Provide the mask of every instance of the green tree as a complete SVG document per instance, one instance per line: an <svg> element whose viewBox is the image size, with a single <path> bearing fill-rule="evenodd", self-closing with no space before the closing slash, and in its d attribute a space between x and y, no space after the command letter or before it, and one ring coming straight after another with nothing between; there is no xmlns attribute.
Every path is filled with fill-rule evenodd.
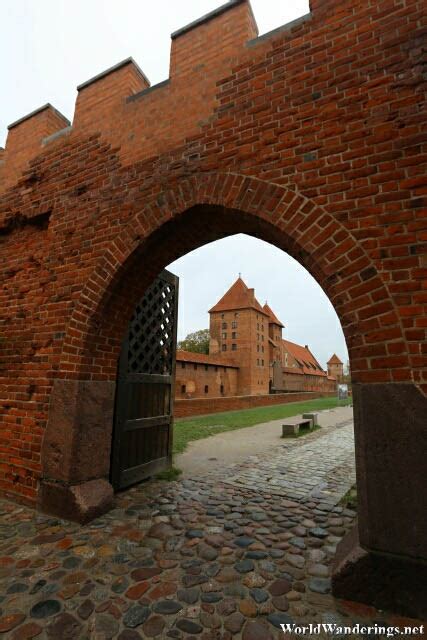
<svg viewBox="0 0 427 640"><path fill-rule="evenodd" d="M178 349L180 349L196 353L209 354L209 348L210 334L208 329L204 329L188 334L184 340L178 342Z"/></svg>

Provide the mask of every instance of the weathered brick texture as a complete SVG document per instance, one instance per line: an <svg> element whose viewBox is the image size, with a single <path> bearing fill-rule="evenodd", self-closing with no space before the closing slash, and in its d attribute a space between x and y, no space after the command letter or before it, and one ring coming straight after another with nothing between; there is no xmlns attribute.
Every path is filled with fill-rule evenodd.
<svg viewBox="0 0 427 640"><path fill-rule="evenodd" d="M231 3L225 11L173 39L170 80L152 89L132 60L80 89L72 128L51 106L12 127L0 163L1 290L0 295L1 339L0 488L4 494L35 501L42 469L41 444L46 427L52 386L55 379L114 380L121 338L136 301L159 270L178 257L207 242L238 232L247 232L282 248L304 265L327 293L339 316L347 340L354 383L414 383L427 392L426 291L427 262L425 97L422 71L425 7L423 0L312 0L312 14L259 39L249 5L244 1Z"/></svg>

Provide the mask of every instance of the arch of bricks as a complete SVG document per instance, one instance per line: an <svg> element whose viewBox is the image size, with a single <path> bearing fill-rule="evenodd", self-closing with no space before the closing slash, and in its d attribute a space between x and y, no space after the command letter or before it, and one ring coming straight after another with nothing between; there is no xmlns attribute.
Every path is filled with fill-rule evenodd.
<svg viewBox="0 0 427 640"><path fill-rule="evenodd" d="M416 613L427 559L427 524L422 502L426 473L426 256L424 90L422 71L422 1L383 0L373 6L361 1L312 0L310 14L259 38L249 2L233 0L172 35L170 78L153 87L131 57L79 86L73 125L49 104L10 125L5 151L0 151L0 227L2 247L0 306L1 334L0 491L6 496L84 522L111 507L112 489L108 482L117 357L124 330L137 300L160 270L176 258L210 241L244 231L282 248L304 265L326 292L340 318L349 349L354 392L359 528L340 546L333 582L335 595L393 607L399 592L399 610Z"/></svg>

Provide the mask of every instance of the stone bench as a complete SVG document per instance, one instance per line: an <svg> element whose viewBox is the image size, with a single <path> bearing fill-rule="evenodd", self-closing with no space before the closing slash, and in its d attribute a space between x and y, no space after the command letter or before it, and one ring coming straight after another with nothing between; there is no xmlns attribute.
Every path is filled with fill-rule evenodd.
<svg viewBox="0 0 427 640"><path fill-rule="evenodd" d="M306 418L302 417L300 418L296 418L288 419L287 422L282 424L282 437L289 435L298 435L300 428L304 428L307 427L311 430L313 427L313 423L311 418Z"/></svg>
<svg viewBox="0 0 427 640"><path fill-rule="evenodd" d="M314 428L314 426L318 425L318 413L305 413L301 415L305 419L311 419L313 428Z"/></svg>

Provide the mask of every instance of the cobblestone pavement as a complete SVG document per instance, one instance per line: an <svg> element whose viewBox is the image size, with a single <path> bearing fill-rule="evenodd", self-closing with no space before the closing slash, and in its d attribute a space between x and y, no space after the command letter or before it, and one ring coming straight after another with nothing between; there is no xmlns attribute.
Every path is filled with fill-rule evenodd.
<svg viewBox="0 0 427 640"><path fill-rule="evenodd" d="M83 527L62 521L4 501L0 502L0 636L13 640L90 640L164 638L214 640L273 640L286 638L280 628L281 623L335 622L349 624L368 621L396 625L408 622L363 606L334 600L330 594L330 567L338 541L354 523L355 513L335 504L354 479L351 424L324 429L284 445L277 453L255 456L236 467L220 468L206 476L170 483L150 481L117 495L115 510Z"/></svg>
<svg viewBox="0 0 427 640"><path fill-rule="evenodd" d="M251 456L236 475L226 480L231 484L299 501L320 500L320 507L326 511L336 505L355 482L354 440L352 419L339 423L335 428L319 438L307 441L295 440L281 446L283 450L273 458L258 459L257 456Z"/></svg>

